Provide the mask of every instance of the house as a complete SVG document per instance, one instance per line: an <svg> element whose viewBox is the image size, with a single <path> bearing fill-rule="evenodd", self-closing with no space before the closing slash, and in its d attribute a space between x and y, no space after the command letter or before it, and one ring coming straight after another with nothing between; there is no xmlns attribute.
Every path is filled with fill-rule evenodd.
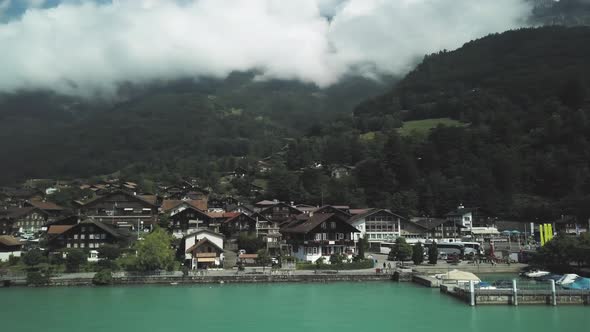
<svg viewBox="0 0 590 332"><path fill-rule="evenodd" d="M187 234L200 229L204 229L210 226L212 218L206 213L189 204L183 209L174 209L169 216L169 229L175 237L180 238Z"/></svg>
<svg viewBox="0 0 590 332"><path fill-rule="evenodd" d="M136 235L125 228L115 228L112 224L88 219L74 225L53 225L48 228L47 235L47 246L50 251L56 251L64 249L75 248L92 250L100 247L106 244L116 244L122 247L128 247Z"/></svg>
<svg viewBox="0 0 590 332"><path fill-rule="evenodd" d="M199 200L176 200L164 199L159 209L161 213L173 214L177 213L186 208L190 207L198 209L202 211L207 211L207 201Z"/></svg>
<svg viewBox="0 0 590 332"><path fill-rule="evenodd" d="M298 215L303 214L303 212L292 206L282 202L280 202L265 208L258 212L267 219L271 221L278 222L282 222L288 220L290 217Z"/></svg>
<svg viewBox="0 0 590 332"><path fill-rule="evenodd" d="M317 213L331 213L335 214L344 220L349 220L352 216L348 211L347 213L348 207L340 207L340 208L336 206L327 205L316 209L316 210L312 212L312 214Z"/></svg>
<svg viewBox="0 0 590 332"><path fill-rule="evenodd" d="M319 213L312 216L303 216L283 227L280 231L289 247L291 255L303 261L314 262L323 256L328 262L330 254L342 254L351 255L356 253L355 238L354 234L358 234L360 231L334 214L323 214Z"/></svg>
<svg viewBox="0 0 590 332"><path fill-rule="evenodd" d="M15 207L2 210L0 210L0 234L7 235L18 233L34 233L40 230L45 226L49 219L49 215L45 212L35 207L13 208Z"/></svg>
<svg viewBox="0 0 590 332"><path fill-rule="evenodd" d="M369 209L364 213L352 216L348 221L348 223L360 231L355 239L356 241L360 237L367 239L370 242L392 242L402 234L402 222L404 225L409 224L406 219L386 209Z"/></svg>
<svg viewBox="0 0 590 332"><path fill-rule="evenodd" d="M579 222L575 216L568 216L562 215L559 219L553 221L554 229L558 234L563 234L578 235L588 231L588 226L590 222L583 223Z"/></svg>
<svg viewBox="0 0 590 332"><path fill-rule="evenodd" d="M48 216L49 221L53 221L62 216L65 212L65 208L62 207L52 202L44 200L29 200L23 203L23 207L34 207L45 212Z"/></svg>
<svg viewBox="0 0 590 332"><path fill-rule="evenodd" d="M158 221L158 206L152 202L147 200L140 196L121 190L117 190L95 198L87 202L81 204L79 208L79 215L118 227L130 228L135 230L140 229L151 229Z"/></svg>
<svg viewBox="0 0 590 332"><path fill-rule="evenodd" d="M12 236L6 235L0 235L0 262L7 261L9 260L10 256L20 257L21 255L22 245L20 241L16 238Z"/></svg>
<svg viewBox="0 0 590 332"><path fill-rule="evenodd" d="M428 238L439 239L448 239L455 238L459 237L463 228L459 223L452 220L445 219L439 218L413 218L412 221L416 224L424 228Z"/></svg>
<svg viewBox="0 0 590 332"><path fill-rule="evenodd" d="M218 233L207 230L199 230L186 236L184 236L182 243L181 248L185 256L185 265L192 269L196 269L218 267L222 267L224 258L223 252L225 238L223 234Z"/></svg>
<svg viewBox="0 0 590 332"><path fill-rule="evenodd" d="M250 216L252 218L256 220L256 232L257 236L263 240L266 244L267 249L271 255L276 255L280 254L281 250L282 242L282 235L280 232L280 226L279 222L274 222L267 219L267 218L256 212Z"/></svg>
<svg viewBox="0 0 590 332"><path fill-rule="evenodd" d="M445 218L448 222L452 222L455 226L460 226L461 232L469 232L473 226L473 220L474 210L465 208L461 203L457 208L457 209L446 214ZM460 236L462 234L457 234L456 237Z"/></svg>
<svg viewBox="0 0 590 332"><path fill-rule="evenodd" d="M243 213L237 213L232 216L221 222L220 231L228 238L237 238L240 233L256 233L257 229L257 220Z"/></svg>
<svg viewBox="0 0 590 332"><path fill-rule="evenodd" d="M255 213L255 208L252 206L244 204L239 203L236 205L229 205L225 208L227 212L232 212L243 213L249 215L251 215Z"/></svg>

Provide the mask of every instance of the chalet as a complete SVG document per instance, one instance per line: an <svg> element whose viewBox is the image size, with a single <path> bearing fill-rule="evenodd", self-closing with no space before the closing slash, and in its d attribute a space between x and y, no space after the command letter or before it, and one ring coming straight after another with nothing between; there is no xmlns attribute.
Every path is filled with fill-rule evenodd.
<svg viewBox="0 0 590 332"><path fill-rule="evenodd" d="M23 208L8 208L0 211L0 234L8 235L18 233L34 233L40 230L45 226L49 219L49 215L45 212L35 207L25 207Z"/></svg>
<svg viewBox="0 0 590 332"><path fill-rule="evenodd" d="M25 207L34 207L45 212L48 216L51 221L55 220L60 217L65 213L65 209L62 207L52 202L44 200L28 200L22 205Z"/></svg>
<svg viewBox="0 0 590 332"><path fill-rule="evenodd" d="M255 213L255 208L252 206L239 203L236 205L230 205L226 207L226 211L229 212L234 212L248 214L246 215L251 215Z"/></svg>
<svg viewBox="0 0 590 332"><path fill-rule="evenodd" d="M452 220L445 219L439 218L415 218L411 220L416 224L424 228L427 238L442 239L453 239L461 236L462 231L463 227L458 223Z"/></svg>
<svg viewBox="0 0 590 332"><path fill-rule="evenodd" d="M193 269L219 267L223 265L224 256L223 252L225 238L222 234L206 230L199 230L184 237L182 243L181 248L185 256L185 265Z"/></svg>
<svg viewBox="0 0 590 332"><path fill-rule="evenodd" d="M116 244L122 247L128 247L135 235L127 229L115 228L111 224L89 219L74 225L53 225L48 228L47 237L48 249L52 251L57 251L62 249L75 248L91 250L102 246L106 244Z"/></svg>
<svg viewBox="0 0 590 332"><path fill-rule="evenodd" d="M346 221L349 220L352 216L351 214L347 212L347 208L349 207L340 207L327 205L316 209L316 210L311 213L331 213L335 214L339 217Z"/></svg>
<svg viewBox="0 0 590 332"><path fill-rule="evenodd" d="M196 230L208 228L211 224L212 218L206 213L199 209L198 209L191 205L187 205L184 209L176 209L171 212L169 216L169 228L174 236L181 239L183 236Z"/></svg>
<svg viewBox="0 0 590 332"><path fill-rule="evenodd" d="M259 213L267 219L271 221L280 222L278 223L288 220L292 216L298 215L303 213L303 212L292 206L282 202L280 202L259 211Z"/></svg>
<svg viewBox="0 0 590 332"><path fill-rule="evenodd" d="M203 211L207 211L207 202L202 200L172 200L166 199L162 201L160 209L159 209L161 213L174 214L179 212L189 207L195 208Z"/></svg>
<svg viewBox="0 0 590 332"><path fill-rule="evenodd" d="M278 222L274 222L269 220L260 214L256 212L249 217L253 218L256 222L256 232L259 238L261 238L266 244L267 249L271 255L276 255L280 253L281 245L281 241L282 235L280 232L280 227Z"/></svg>
<svg viewBox="0 0 590 332"><path fill-rule="evenodd" d="M402 234L402 224L407 225L409 224L406 219L386 209L370 209L364 213L353 216L347 222L359 230L358 236L368 239L369 242L392 242Z"/></svg>
<svg viewBox="0 0 590 332"><path fill-rule="evenodd" d="M28 200L41 200L43 196L43 192L39 190L31 188L14 188L2 187L0 190L0 200L3 204L7 206L18 207L22 207L22 203Z"/></svg>
<svg viewBox="0 0 590 332"><path fill-rule="evenodd" d="M297 218L299 219L280 229L280 231L290 248L291 255L303 261L314 262L323 256L327 261L330 255L335 254L344 254L353 255L356 251L354 234L360 233L357 229L334 214L323 214L319 213L312 216Z"/></svg>
<svg viewBox="0 0 590 332"><path fill-rule="evenodd" d="M140 196L119 190L107 194L103 196L99 196L87 202L81 204L79 211L79 215L118 227L122 227L135 229L142 228L150 229L158 222L158 206Z"/></svg>
<svg viewBox="0 0 590 332"><path fill-rule="evenodd" d="M0 235L0 262L9 260L10 256L20 257L22 248L23 245L21 243L18 239L12 236L6 235Z"/></svg>
<svg viewBox="0 0 590 332"><path fill-rule="evenodd" d="M233 216L221 222L220 228L222 233L228 238L237 238L240 233L256 233L257 229L257 220L243 213L238 213Z"/></svg>

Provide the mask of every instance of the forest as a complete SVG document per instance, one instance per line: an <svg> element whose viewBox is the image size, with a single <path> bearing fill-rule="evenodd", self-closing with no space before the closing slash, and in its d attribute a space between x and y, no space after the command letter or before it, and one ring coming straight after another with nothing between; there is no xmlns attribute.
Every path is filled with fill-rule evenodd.
<svg viewBox="0 0 590 332"><path fill-rule="evenodd" d="M215 193L253 200L264 198L318 204L341 204L356 207L386 207L406 216L441 216L461 203L499 217L523 220L548 220L567 214L586 219L590 216L590 113L588 88L590 81L590 27L544 27L514 30L468 42L459 49L426 55L413 71L400 80L388 76L380 81L350 78L326 90L299 83L277 81L253 82L251 73L235 73L222 82L175 82L130 91L126 99L115 103L90 103L47 94L1 96L0 101L0 149L3 153L0 181L6 184L31 177L86 177L114 173L129 179L167 181L189 176L198 178ZM224 175L238 167L247 169L247 176L234 179ZM352 171L347 176L335 177L329 172L340 165ZM256 166L263 158L272 168L263 173ZM264 189L253 193L252 184Z"/></svg>

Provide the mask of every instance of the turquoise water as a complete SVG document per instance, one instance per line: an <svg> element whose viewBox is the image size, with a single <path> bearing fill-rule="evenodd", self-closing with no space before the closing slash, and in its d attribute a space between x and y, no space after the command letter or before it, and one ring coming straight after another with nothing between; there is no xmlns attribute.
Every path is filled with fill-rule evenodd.
<svg viewBox="0 0 590 332"><path fill-rule="evenodd" d="M521 331L588 331L590 327L590 307L578 306L557 307L543 306L481 306L473 308L450 297L440 294L438 290L391 282L375 283L292 284L167 286L92 288L18 288L0 289L0 330L13 332L26 331L60 332L135 331L149 332L168 331L263 331L426 331L433 332L492 331L496 332Z"/></svg>

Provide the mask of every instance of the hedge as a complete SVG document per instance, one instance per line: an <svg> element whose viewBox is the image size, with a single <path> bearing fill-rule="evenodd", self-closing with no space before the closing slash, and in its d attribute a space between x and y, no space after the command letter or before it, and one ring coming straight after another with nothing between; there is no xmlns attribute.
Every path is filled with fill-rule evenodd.
<svg viewBox="0 0 590 332"><path fill-rule="evenodd" d="M301 270L348 270L369 269L374 267L374 262L370 259L363 259L365 260L360 260L356 262L345 263L335 264L331 264L299 263L296 264L296 269Z"/></svg>

